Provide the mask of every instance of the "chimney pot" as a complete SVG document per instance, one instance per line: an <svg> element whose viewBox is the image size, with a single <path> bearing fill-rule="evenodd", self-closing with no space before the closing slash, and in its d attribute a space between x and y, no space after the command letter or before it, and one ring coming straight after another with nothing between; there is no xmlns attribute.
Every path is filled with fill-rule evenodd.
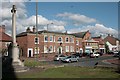
<svg viewBox="0 0 120 80"><path fill-rule="evenodd" d="M26 30L26 32L31 32L30 28L28 27Z"/></svg>

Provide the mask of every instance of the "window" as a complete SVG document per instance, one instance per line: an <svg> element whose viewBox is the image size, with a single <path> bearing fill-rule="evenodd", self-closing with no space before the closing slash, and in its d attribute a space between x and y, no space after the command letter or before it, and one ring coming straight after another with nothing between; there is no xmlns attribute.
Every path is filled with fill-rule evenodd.
<svg viewBox="0 0 120 80"><path fill-rule="evenodd" d="M53 36L50 36L50 42L53 42Z"/></svg>
<svg viewBox="0 0 120 80"><path fill-rule="evenodd" d="M79 41L77 39L76 41L76 45L79 45Z"/></svg>
<svg viewBox="0 0 120 80"><path fill-rule="evenodd" d="M44 53L48 53L47 46L45 44L44 49Z"/></svg>
<svg viewBox="0 0 120 80"><path fill-rule="evenodd" d="M67 37L65 41L68 42L69 42L69 38Z"/></svg>
<svg viewBox="0 0 120 80"><path fill-rule="evenodd" d="M69 46L66 46L66 52L69 52Z"/></svg>
<svg viewBox="0 0 120 80"><path fill-rule="evenodd" d="M44 41L47 42L48 40L48 36L46 34L44 37Z"/></svg>
<svg viewBox="0 0 120 80"><path fill-rule="evenodd" d="M70 41L70 42L74 43L74 40L71 36Z"/></svg>
<svg viewBox="0 0 120 80"><path fill-rule="evenodd" d="M39 47L35 47L35 54L39 54Z"/></svg>
<svg viewBox="0 0 120 80"><path fill-rule="evenodd" d="M39 39L40 38L36 37L34 38L35 44L39 44Z"/></svg>
<svg viewBox="0 0 120 80"><path fill-rule="evenodd" d="M54 45L54 47L54 53L56 50Z"/></svg>
<svg viewBox="0 0 120 80"><path fill-rule="evenodd" d="M58 40L58 42L62 42L62 37L59 37Z"/></svg>
<svg viewBox="0 0 120 80"><path fill-rule="evenodd" d="M70 46L70 52L74 52L74 47L72 46Z"/></svg>
<svg viewBox="0 0 120 80"><path fill-rule="evenodd" d="M79 48L78 49L77 47L76 52L79 52Z"/></svg>
<svg viewBox="0 0 120 80"><path fill-rule="evenodd" d="M49 48L49 52L52 53L53 51L53 46L50 46Z"/></svg>
<svg viewBox="0 0 120 80"><path fill-rule="evenodd" d="M54 37L54 43L55 41L55 35Z"/></svg>

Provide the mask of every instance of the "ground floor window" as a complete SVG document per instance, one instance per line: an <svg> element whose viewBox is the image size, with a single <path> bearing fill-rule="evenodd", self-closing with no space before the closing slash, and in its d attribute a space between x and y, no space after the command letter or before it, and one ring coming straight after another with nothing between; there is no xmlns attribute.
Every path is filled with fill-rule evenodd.
<svg viewBox="0 0 120 80"><path fill-rule="evenodd" d="M69 46L66 46L66 52L69 52Z"/></svg>
<svg viewBox="0 0 120 80"><path fill-rule="evenodd" d="M44 53L48 53L48 50L46 44L44 47Z"/></svg>
<svg viewBox="0 0 120 80"><path fill-rule="evenodd" d="M53 51L53 46L50 46L49 48L49 52L52 53Z"/></svg>
<svg viewBox="0 0 120 80"><path fill-rule="evenodd" d="M72 46L70 46L70 52L74 52L74 47Z"/></svg>
<svg viewBox="0 0 120 80"><path fill-rule="evenodd" d="M35 54L39 54L39 47L35 47Z"/></svg>

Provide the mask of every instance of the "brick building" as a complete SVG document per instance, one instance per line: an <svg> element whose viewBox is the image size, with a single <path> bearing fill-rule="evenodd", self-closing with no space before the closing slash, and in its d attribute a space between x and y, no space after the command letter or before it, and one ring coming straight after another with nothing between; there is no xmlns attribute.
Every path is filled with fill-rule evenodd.
<svg viewBox="0 0 120 80"><path fill-rule="evenodd" d="M75 36L74 36L70 34L65 33L53 32L44 30L42 31L38 31L37 35L33 28L32 32L29 28L25 31L27 32L23 32L17 35L17 41L21 50L22 54L20 55L28 57L34 57L34 56L39 54L39 57L43 57L50 56L50 55L53 56L56 54L63 54L68 55L72 53L73 52L75 52L75 44L74 46L75 40Z"/></svg>
<svg viewBox="0 0 120 80"><path fill-rule="evenodd" d="M105 53L105 45L104 38L103 40L101 35L97 37L92 37L93 40L98 41L99 41L98 44L99 50L98 51L102 53Z"/></svg>
<svg viewBox="0 0 120 80"><path fill-rule="evenodd" d="M84 40L83 42L83 46L84 52L90 54L88 53L97 52L99 50L99 46L98 45L99 41L96 41L92 39L87 39L89 40Z"/></svg>
<svg viewBox="0 0 120 80"><path fill-rule="evenodd" d="M109 35L105 38L104 39L105 42L108 46L110 51L119 51L120 47L119 49L120 44L120 40L116 38L112 35L108 34Z"/></svg>
<svg viewBox="0 0 120 80"><path fill-rule="evenodd" d="M91 37L91 33L88 31L90 30L83 32L73 33L74 37L75 36L76 41L75 45L76 44L75 46L76 52L84 53L85 51L85 50L84 46L85 48L84 41L90 39Z"/></svg>
<svg viewBox="0 0 120 80"><path fill-rule="evenodd" d="M7 52L9 44L12 42L12 37L5 33L5 25L1 25L0 28L0 53L2 53L7 56L8 54L8 52Z"/></svg>

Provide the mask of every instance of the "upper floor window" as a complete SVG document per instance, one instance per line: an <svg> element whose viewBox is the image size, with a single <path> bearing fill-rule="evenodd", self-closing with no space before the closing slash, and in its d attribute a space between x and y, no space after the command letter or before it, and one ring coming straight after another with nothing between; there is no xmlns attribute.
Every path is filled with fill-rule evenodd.
<svg viewBox="0 0 120 80"><path fill-rule="evenodd" d="M76 41L76 45L79 45L79 41L77 39Z"/></svg>
<svg viewBox="0 0 120 80"><path fill-rule="evenodd" d="M69 38L67 36L66 41L67 42L69 42Z"/></svg>
<svg viewBox="0 0 120 80"><path fill-rule="evenodd" d="M50 36L50 42L53 42L53 36Z"/></svg>
<svg viewBox="0 0 120 80"><path fill-rule="evenodd" d="M74 43L74 40L71 36L70 41L70 42Z"/></svg>
<svg viewBox="0 0 120 80"><path fill-rule="evenodd" d="M39 44L39 39L40 38L36 37L34 39L35 44Z"/></svg>
<svg viewBox="0 0 120 80"><path fill-rule="evenodd" d="M44 37L44 41L47 42L48 40L48 36L46 34Z"/></svg>
<svg viewBox="0 0 120 80"><path fill-rule="evenodd" d="M62 37L59 37L58 40L58 42L62 42Z"/></svg>

